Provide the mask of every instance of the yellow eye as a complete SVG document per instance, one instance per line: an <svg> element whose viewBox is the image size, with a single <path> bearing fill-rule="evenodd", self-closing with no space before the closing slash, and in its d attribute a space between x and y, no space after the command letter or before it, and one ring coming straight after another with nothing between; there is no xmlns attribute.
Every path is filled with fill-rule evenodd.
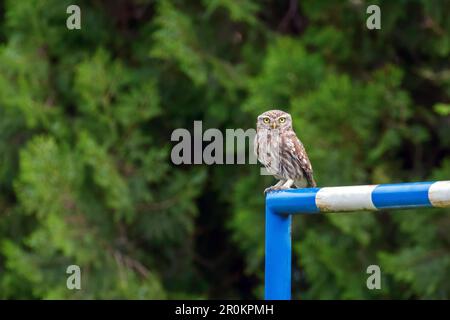
<svg viewBox="0 0 450 320"><path fill-rule="evenodd" d="M283 123L287 120L286 119L285 117L281 117L280 119L279 117L279 122L282 123Z"/></svg>
<svg viewBox="0 0 450 320"><path fill-rule="evenodd" d="M270 119L266 117L267 118L263 118L263 122L266 124L268 124L270 121Z"/></svg>

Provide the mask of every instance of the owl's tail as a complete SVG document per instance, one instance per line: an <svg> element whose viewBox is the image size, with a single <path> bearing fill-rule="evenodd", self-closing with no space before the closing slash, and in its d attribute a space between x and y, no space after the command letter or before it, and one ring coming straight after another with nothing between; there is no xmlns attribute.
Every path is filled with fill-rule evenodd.
<svg viewBox="0 0 450 320"><path fill-rule="evenodd" d="M317 186L315 181L313 177L308 175L308 176L304 177L307 179L295 180L294 183L297 188L313 187L315 187Z"/></svg>
<svg viewBox="0 0 450 320"><path fill-rule="evenodd" d="M308 187L316 187L317 185L313 177L312 178L312 174L311 176L307 176L307 181Z"/></svg>

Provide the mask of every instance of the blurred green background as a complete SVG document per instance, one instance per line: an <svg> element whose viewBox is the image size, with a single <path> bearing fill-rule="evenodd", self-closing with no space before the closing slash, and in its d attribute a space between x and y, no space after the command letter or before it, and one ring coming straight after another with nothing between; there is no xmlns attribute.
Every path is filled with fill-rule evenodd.
<svg viewBox="0 0 450 320"><path fill-rule="evenodd" d="M450 1L438 0L392 1L274 0L132 1L0 0L0 299L90 299L263 298L264 261L264 188L274 183L274 178L259 175L259 165L172 165L170 158L172 131L178 128L192 129L194 120L203 120L203 128L253 128L258 114L276 107L292 113L296 131L308 150L319 186L329 186L450 179ZM432 209L391 212L304 216L294 218L293 298L309 299L441 299L450 297L450 210ZM75 263L81 267L82 291L66 289L66 267ZM382 290L366 289L366 267L378 263L382 273ZM366 29L367 5L378 4L381 8L381 30ZM82 30L66 29L67 8L71 4L80 5Z"/></svg>

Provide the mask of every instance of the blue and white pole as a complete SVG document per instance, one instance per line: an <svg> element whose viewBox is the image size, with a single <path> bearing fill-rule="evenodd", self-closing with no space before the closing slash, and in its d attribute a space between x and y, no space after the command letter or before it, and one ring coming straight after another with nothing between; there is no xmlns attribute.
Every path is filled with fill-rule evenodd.
<svg viewBox="0 0 450 320"><path fill-rule="evenodd" d="M343 212L367 210L396 209L404 209L422 207L450 207L450 181L439 181L437 182L425 182L353 186L295 189L268 193L266 197L266 213L265 298L287 300L291 298L291 214L312 214L324 212Z"/></svg>

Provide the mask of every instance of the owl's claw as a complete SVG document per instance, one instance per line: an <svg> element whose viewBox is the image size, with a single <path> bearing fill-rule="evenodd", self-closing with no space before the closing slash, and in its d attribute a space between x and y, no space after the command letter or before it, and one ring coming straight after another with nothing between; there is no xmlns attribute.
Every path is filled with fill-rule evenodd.
<svg viewBox="0 0 450 320"><path fill-rule="evenodd" d="M289 189L289 187L281 186L275 186L277 185L269 187L264 190L264 194L267 194L269 192L273 192L285 190Z"/></svg>

